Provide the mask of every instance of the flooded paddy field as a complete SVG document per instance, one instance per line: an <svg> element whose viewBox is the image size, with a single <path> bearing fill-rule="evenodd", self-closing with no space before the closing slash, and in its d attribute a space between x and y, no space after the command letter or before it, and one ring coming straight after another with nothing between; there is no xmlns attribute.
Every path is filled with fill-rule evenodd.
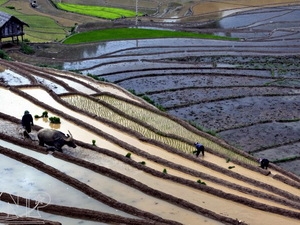
<svg viewBox="0 0 300 225"><path fill-rule="evenodd" d="M91 59L74 60L64 64L66 69L75 68L84 74L91 73L133 91L137 94L147 96L157 104L162 106L171 114L202 127L206 130L212 131L232 145L252 154L256 157L266 156L264 151L276 148L282 149L285 145L284 155L273 154L268 156L272 161L280 163L283 159L287 169L289 163L293 164L293 160L297 160L299 156L294 149L288 147L299 142L299 59L297 55L299 47L296 42L284 41L266 42L231 42L201 41L192 40L188 43L184 40L177 40L180 46L174 46L176 42L165 40L156 40L158 50L156 55L154 49L144 47L147 40L142 40L140 45L136 48L121 46L116 53L103 57L92 55ZM298 170L291 169L295 173L299 175ZM191 44L195 44L195 48L192 50ZM225 51L220 53L217 48ZM267 137L269 141L265 141Z"/></svg>
<svg viewBox="0 0 300 225"><path fill-rule="evenodd" d="M93 81L93 79L72 73L1 61L2 72L5 82L1 87L1 95L7 107L1 109L1 123L0 144L1 160L5 160L10 166L2 164L4 177L11 171L19 172L6 177L2 197L2 211L9 214L13 212L4 210L13 195L34 200L34 193L42 190L50 196L40 210L39 219L58 221L63 224L92 223L99 222L105 224L109 221L128 224L152 223L171 224L185 224L187 220L192 224L197 224L200 220L204 224L234 224L237 219L243 224L260 224L261 218L253 219L253 215L264 212L267 224L273 224L274 220L296 224L300 213L298 178L273 164L268 170L260 169L255 159L213 137L196 130L187 123L161 112L143 101L137 102L135 96L123 90L112 84ZM78 145L75 149L63 146L63 153L55 152L47 152L46 148L38 145L36 133L41 127L52 127L46 118L35 119L34 131L30 134L32 140L24 138L18 121L25 107L34 115L46 110L52 115L62 118L61 123L56 129L64 131L70 130ZM67 103L68 93L73 93L69 96L82 95L87 89L95 91L99 97L93 97L94 91L89 98L94 99L94 103L86 108L78 108ZM125 118L117 125L114 119L118 115L109 114L101 116L89 110L105 102L106 106L117 105L123 111L114 111ZM139 134L132 125L121 124L124 119L134 121L150 130L159 129L160 139L142 132ZM198 158L191 154L194 139L200 140L208 146L206 156ZM10 82L6 68L18 74L21 80L26 80L27 84L16 83L14 74ZM76 83L76 92L67 85L69 79ZM5 183L17 184L21 189L11 189ZM191 149L185 152L177 143L183 143ZM65 213L56 213L52 208L63 208ZM109 87L122 95L108 94ZM58 188L50 188L49 179L60 184L52 184ZM97 92L94 87L101 89L102 84L106 93ZM22 102L16 110L11 103ZM24 194L24 189L33 193L29 196ZM76 204L81 197L85 199L80 205ZM288 217L276 213L283 210ZM178 135L183 131L188 132L183 140L184 135ZM96 139L96 145L92 145L91 139ZM76 215L69 213L76 208ZM58 87L56 91L51 91L51 87ZM20 163L8 163L15 159ZM131 154L130 158L125 156L129 151ZM20 170L18 166L22 166L27 169ZM46 182L48 187L41 188ZM37 179L44 173L43 179ZM88 218L82 215L93 215ZM132 114L131 118L124 115ZM126 92L128 97L122 97ZM172 136L173 142L168 141ZM14 210L15 215L19 212ZM143 115L148 115L149 119Z"/></svg>
<svg viewBox="0 0 300 225"><path fill-rule="evenodd" d="M298 1L265 1L263 6L258 1L198 2L181 1L174 3L167 1L149 5L150 1L139 1L142 7L151 7L152 16L140 18L140 25L161 27L165 24L172 27L243 38L239 41L227 41L184 39L128 40L68 46L59 43L31 44L36 51L33 57L11 51L12 58L20 62L0 60L0 97L4 107L0 107L0 168L1 178L0 212L5 223L11 214L15 219L37 219L47 224L240 224L260 225L263 218L265 224L298 224L300 219L299 138L300 129L299 74L299 6L294 5ZM62 153L49 151L38 144L37 131L43 127L56 129L67 134L69 129L77 145L76 149L64 145ZM35 119L30 139L24 137L20 121L25 109L36 115L41 115L44 111L61 119L61 124L50 123L48 118ZM195 140L203 143L206 148L205 156L197 158L193 153ZM271 163L267 170L261 169L257 160L261 157L269 158ZM109 1L112 6L135 5L134 1ZM136 95L149 97L157 106L161 106L167 111L163 112ZM46 63L61 67L65 70L59 70L32 66ZM36 11L51 14L45 0ZM133 24L133 19L125 19L112 23ZM108 82L97 81L84 75L91 74ZM203 17L216 19L207 27ZM108 4L108 1L88 1L94 4ZM80 23L79 30L89 27ZM72 15L61 14L67 19ZM198 127L212 134L202 132Z"/></svg>

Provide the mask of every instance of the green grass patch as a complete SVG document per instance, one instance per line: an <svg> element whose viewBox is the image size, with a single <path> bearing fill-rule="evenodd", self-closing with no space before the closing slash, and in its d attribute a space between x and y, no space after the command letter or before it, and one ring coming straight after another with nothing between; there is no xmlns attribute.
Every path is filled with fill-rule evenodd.
<svg viewBox="0 0 300 225"><path fill-rule="evenodd" d="M118 8L106 7L87 5L72 4L64 3L57 3L56 5L58 9L80 14L92 16L107 19L115 19L127 17L133 17L137 16L135 11ZM138 12L138 16L142 16L143 14Z"/></svg>
<svg viewBox="0 0 300 225"><path fill-rule="evenodd" d="M73 35L66 39L63 43L66 44L75 44L92 42L112 40L140 39L153 38L198 38L207 39L230 40L238 40L231 38L209 34L203 34L188 32L181 31L161 30L148 29L128 28L114 28L110 29L97 30L86 32L80 33Z"/></svg>
<svg viewBox="0 0 300 225"><path fill-rule="evenodd" d="M25 38L26 38L32 42L43 42L63 40L66 36L71 28L63 27L58 25L56 21L51 18L44 16L32 15L28 15L21 13L16 10L10 9L6 7L0 7L0 11L2 11L6 13L16 17L22 21L29 25L29 27L25 26L24 25Z"/></svg>
<svg viewBox="0 0 300 225"><path fill-rule="evenodd" d="M34 54L34 49L33 51L32 47L30 47L27 43L23 42L22 44L21 42L21 48L20 49L22 53L23 51L23 53L28 55L33 54Z"/></svg>
<svg viewBox="0 0 300 225"><path fill-rule="evenodd" d="M6 3L7 2L9 1L7 0L0 0L0 5L2 5Z"/></svg>
<svg viewBox="0 0 300 225"><path fill-rule="evenodd" d="M1 59L10 60L10 58L8 54L4 51L0 49L0 57Z"/></svg>

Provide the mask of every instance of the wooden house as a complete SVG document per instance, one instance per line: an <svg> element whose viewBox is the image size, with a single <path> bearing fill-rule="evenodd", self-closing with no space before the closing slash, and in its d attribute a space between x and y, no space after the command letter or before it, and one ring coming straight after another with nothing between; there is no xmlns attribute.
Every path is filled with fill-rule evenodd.
<svg viewBox="0 0 300 225"><path fill-rule="evenodd" d="M23 42L23 35L25 34L23 29L24 25L28 26L29 28L29 25L23 22L14 16L8 14L0 11L0 40L1 42L3 38L7 38L11 37L13 42L16 41L18 42L19 40L19 36L21 36Z"/></svg>

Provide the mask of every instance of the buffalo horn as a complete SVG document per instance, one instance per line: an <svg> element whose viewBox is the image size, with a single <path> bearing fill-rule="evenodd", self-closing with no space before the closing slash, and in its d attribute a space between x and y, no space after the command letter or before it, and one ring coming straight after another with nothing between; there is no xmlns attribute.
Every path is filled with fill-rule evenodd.
<svg viewBox="0 0 300 225"><path fill-rule="evenodd" d="M71 141L73 138L73 137L70 131L68 129L68 131L70 135L67 139L67 141Z"/></svg>

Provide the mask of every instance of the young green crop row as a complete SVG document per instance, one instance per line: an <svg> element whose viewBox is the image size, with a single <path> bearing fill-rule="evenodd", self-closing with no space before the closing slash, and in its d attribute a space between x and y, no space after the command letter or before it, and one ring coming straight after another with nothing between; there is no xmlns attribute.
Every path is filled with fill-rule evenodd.
<svg viewBox="0 0 300 225"><path fill-rule="evenodd" d="M188 144L178 140L164 137L129 119L115 112L111 109L107 108L107 107L82 96L76 96L75 95L71 96L63 97L63 100L83 110L96 115L102 118L106 119L130 129L141 134L142 135L147 138L159 141L168 145L175 148L180 149L186 152L193 152L193 147ZM148 111L143 112L147 113ZM130 107L130 105L127 106Z"/></svg>
<svg viewBox="0 0 300 225"><path fill-rule="evenodd" d="M75 13L87 15L106 19L116 19L124 17L133 17L137 16L135 11L118 8L106 7L99 6L85 5L74 4L62 3L57 3L56 5L59 9ZM143 14L138 12L138 16L142 16Z"/></svg>
<svg viewBox="0 0 300 225"><path fill-rule="evenodd" d="M113 107L132 117L137 119L147 124L160 132L161 133L157 133L140 124L135 122L116 112L112 109L92 100L81 96L73 95L71 96L64 96L63 100L83 110L91 113L133 130L150 139L155 140L187 153L192 153L194 150L194 146L180 140L174 138L170 138L159 134L171 134L184 138L188 140L201 142L204 146L226 155L229 159L236 159L253 165L256 163L230 150L223 147L216 143L193 132L169 118L156 113L139 106L108 96L103 95L98 97L100 100L109 104Z"/></svg>

